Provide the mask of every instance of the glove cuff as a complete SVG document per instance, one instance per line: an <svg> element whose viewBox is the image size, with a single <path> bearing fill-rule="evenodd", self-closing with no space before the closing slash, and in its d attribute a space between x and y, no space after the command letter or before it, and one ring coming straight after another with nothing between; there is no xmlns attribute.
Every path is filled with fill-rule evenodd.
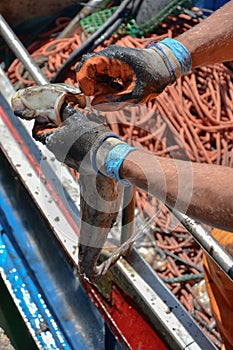
<svg viewBox="0 0 233 350"><path fill-rule="evenodd" d="M119 173L120 168L126 156L131 152L138 149L135 147L133 147L118 139L110 137L102 144L97 152L96 157L96 163L99 167L102 174L115 179L116 181L125 186L129 186L130 185L128 181L120 178Z"/></svg>
<svg viewBox="0 0 233 350"><path fill-rule="evenodd" d="M182 75L187 74L191 69L192 65L192 61L191 56L189 52L183 44L176 40L169 38L167 38L158 43L155 43L147 48L151 49L161 56L170 74L171 79L171 84Z"/></svg>
<svg viewBox="0 0 233 350"><path fill-rule="evenodd" d="M101 162L102 162L98 151L100 150L98 149L106 149L108 146L108 141L105 140L109 139L114 141L112 141L113 144L121 142L119 136L113 133L107 132L109 133L104 133L93 146L91 152L91 156L92 166L95 172L101 175L105 176L100 169L101 167ZM103 155L100 156L103 157ZM98 158L97 156L98 153Z"/></svg>

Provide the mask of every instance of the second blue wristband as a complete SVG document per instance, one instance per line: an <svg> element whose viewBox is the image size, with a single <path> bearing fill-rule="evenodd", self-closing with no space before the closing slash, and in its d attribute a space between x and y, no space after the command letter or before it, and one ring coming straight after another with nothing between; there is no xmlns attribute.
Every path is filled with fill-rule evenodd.
<svg viewBox="0 0 233 350"><path fill-rule="evenodd" d="M108 176L113 178L119 182L120 183L126 186L130 184L129 183L128 181L123 179L120 179L119 172L121 166L126 156L131 152L138 149L135 147L129 146L128 144L120 143L111 149L108 153L105 162L105 170Z"/></svg>

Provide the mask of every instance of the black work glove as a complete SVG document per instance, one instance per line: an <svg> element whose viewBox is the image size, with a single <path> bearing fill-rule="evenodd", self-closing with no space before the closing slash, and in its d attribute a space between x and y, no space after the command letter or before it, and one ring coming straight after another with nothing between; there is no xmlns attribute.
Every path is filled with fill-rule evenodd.
<svg viewBox="0 0 233 350"><path fill-rule="evenodd" d="M84 170L91 170L98 171L95 161L96 153L101 144L108 138L111 137L118 139L118 136L112 133L109 127L93 114L82 111L78 109L71 108L67 105L61 113L62 119L66 119L63 123L58 126L53 132L48 135L44 134L44 140L41 139L41 134L38 134L34 133L34 138L45 143L46 147L52 152L59 161L64 163L80 172L80 167Z"/></svg>
<svg viewBox="0 0 233 350"><path fill-rule="evenodd" d="M84 173L88 173L98 172L113 178L125 185L124 181L120 179L119 174L120 167L127 154L135 149L119 139L117 135L111 132L110 128L104 122L103 117L90 113L84 109L85 103L80 92L66 84L49 84L38 87L34 86L19 90L12 98L12 109L17 117L29 120L35 120L34 126L32 132L33 138L43 143L55 156L59 161L64 163L78 171Z"/></svg>
<svg viewBox="0 0 233 350"><path fill-rule="evenodd" d="M83 93L88 96L95 96L91 103L96 109L103 110L109 110L118 109L127 103L140 103L145 102L152 97L154 97L161 93L167 85L171 84L183 74L185 74L191 69L191 57L187 49L178 41L171 39L165 39L158 44L154 44L153 47L146 49L135 49L112 45L97 53L85 54L76 69L80 88Z"/></svg>

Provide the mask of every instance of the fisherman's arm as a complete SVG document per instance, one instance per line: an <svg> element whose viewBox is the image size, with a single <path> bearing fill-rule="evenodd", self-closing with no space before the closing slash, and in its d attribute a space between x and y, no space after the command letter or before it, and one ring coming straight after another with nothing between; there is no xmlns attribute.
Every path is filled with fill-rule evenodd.
<svg viewBox="0 0 233 350"><path fill-rule="evenodd" d="M182 34L175 39L179 41L187 48L191 55L193 68L206 65L211 64L233 60L233 1L231 0L222 7L214 12L207 18L192 28Z"/></svg>
<svg viewBox="0 0 233 350"><path fill-rule="evenodd" d="M138 150L128 154L123 162L119 171L120 178L129 180L131 184L151 193L153 195L158 198L171 207L175 207L176 209L205 224L233 232L233 168L209 164L197 163L154 156L148 153Z"/></svg>

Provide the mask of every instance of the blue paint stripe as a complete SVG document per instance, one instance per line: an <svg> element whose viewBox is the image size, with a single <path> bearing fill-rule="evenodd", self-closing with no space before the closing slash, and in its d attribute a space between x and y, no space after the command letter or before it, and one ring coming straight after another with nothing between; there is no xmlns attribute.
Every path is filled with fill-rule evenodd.
<svg viewBox="0 0 233 350"><path fill-rule="evenodd" d="M67 350L71 349L64 338L63 334L59 329L48 308L30 276L28 271L25 267L23 262L20 258L10 240L4 232L2 232L0 238L0 264L10 285L23 313L30 324L31 327L34 331L34 335L42 346L44 350L62 349ZM42 331L44 327L47 328L45 332Z"/></svg>
<svg viewBox="0 0 233 350"><path fill-rule="evenodd" d="M11 206L3 190L0 185L0 221L4 231L9 238L9 245L2 242L6 249L1 249L2 253L0 263L0 265L6 273L9 269L4 264L4 262L10 261L8 248L13 256L12 268L16 268L18 276L16 279L21 279L20 285L22 282L27 286L30 296L38 294L42 294L46 293L46 300L49 300L49 305L45 303L45 298L42 299L36 298L35 303L45 318L52 336L56 341L57 346L56 349L63 349L68 350L72 349L87 350L87 346L82 338L81 334L79 334L72 320L66 320L61 316L66 314L66 311L62 302L56 294L56 289L46 272L45 267L40 260L35 249L25 233L26 229L23 225ZM50 309L52 314L56 315L56 322L59 319L59 340L61 335L61 340L58 341L57 325L54 318L50 318L46 316L48 308ZM43 291L38 289L38 283L32 284L38 280L36 278L43 282ZM26 314L28 313L27 304L22 302L23 310ZM23 267L20 272L16 266L16 264ZM46 307L46 312L43 313L43 303ZM32 271L32 270L36 272L36 277ZM8 282L13 283L14 279ZM51 350L45 347L44 350ZM33 276L33 280L29 278ZM72 344L71 347L67 344Z"/></svg>

